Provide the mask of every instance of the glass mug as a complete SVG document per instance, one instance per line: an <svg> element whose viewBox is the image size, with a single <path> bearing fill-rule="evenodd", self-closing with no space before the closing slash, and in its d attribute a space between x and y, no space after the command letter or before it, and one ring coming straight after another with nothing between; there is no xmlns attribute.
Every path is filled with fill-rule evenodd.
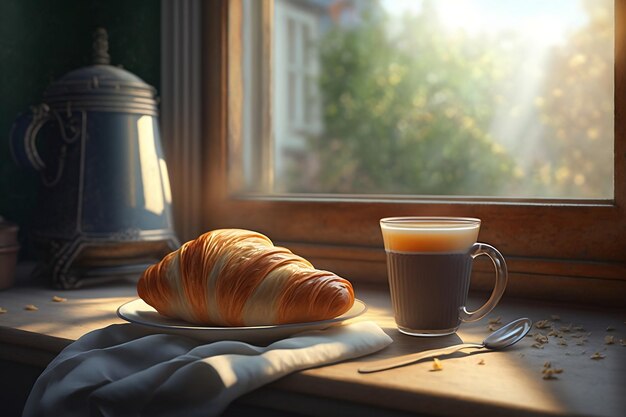
<svg viewBox="0 0 626 417"><path fill-rule="evenodd" d="M403 333L415 336L440 336L454 333L462 322L470 322L479 320L489 313L501 299L507 283L507 268L504 258L496 248L484 243L477 243L481 220L473 218L437 217L392 217L380 219L380 224L387 256L387 268L392 304L397 327ZM494 289L488 301L476 311L470 312L466 307L473 258L486 254L494 264L496 277Z"/></svg>

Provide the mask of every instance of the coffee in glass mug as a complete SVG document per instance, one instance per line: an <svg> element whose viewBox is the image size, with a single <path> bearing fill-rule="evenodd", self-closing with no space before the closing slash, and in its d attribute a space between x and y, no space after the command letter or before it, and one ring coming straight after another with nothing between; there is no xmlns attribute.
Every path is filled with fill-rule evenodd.
<svg viewBox="0 0 626 417"><path fill-rule="evenodd" d="M388 278L394 315L398 329L403 333L416 336L435 336L451 334L457 330L461 322L476 321L488 314L496 305L504 292L507 280L507 270L504 258L494 247L484 243L477 243L481 220L473 218L437 217L392 217L379 220L381 227L387 259ZM494 263L496 278L495 287L489 300L476 311L470 312L466 308L473 258L486 254Z"/></svg>

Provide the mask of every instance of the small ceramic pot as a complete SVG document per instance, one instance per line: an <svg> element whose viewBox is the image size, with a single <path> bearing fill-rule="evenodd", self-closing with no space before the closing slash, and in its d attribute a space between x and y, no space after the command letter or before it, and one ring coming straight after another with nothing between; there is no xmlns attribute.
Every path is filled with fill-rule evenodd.
<svg viewBox="0 0 626 417"><path fill-rule="evenodd" d="M5 221L0 216L0 290L8 288L13 285L15 278L15 271L19 249L17 238L18 226L12 223Z"/></svg>

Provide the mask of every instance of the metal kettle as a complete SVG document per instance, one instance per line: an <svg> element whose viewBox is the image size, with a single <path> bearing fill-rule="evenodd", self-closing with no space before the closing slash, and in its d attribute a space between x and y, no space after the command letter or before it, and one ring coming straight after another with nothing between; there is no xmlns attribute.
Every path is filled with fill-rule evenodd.
<svg viewBox="0 0 626 417"><path fill-rule="evenodd" d="M10 141L12 155L19 165L39 172L41 179L37 212L32 227L35 245L42 249L43 260L38 270L50 276L57 287L70 288L128 275L137 276L146 266L178 247L179 243L173 230L170 187L166 165L161 147L155 89L131 73L109 64L107 32L99 28L94 35L93 64L70 72L49 86L44 93L42 103L18 117L13 126Z"/></svg>

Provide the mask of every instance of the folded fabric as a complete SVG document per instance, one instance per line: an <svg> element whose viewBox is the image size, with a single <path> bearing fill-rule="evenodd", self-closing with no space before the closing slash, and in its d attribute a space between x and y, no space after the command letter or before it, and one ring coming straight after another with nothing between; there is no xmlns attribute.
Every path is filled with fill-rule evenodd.
<svg viewBox="0 0 626 417"><path fill-rule="evenodd" d="M307 332L261 347L234 341L222 341L206 344L185 337L163 334L151 334L149 330L130 324L114 325L88 333L67 347L49 365L36 382L29 396L24 411L23 417L53 416L217 416L237 397L295 371L333 363L373 353L389 345L393 341L374 322L358 322L327 329Z"/></svg>

